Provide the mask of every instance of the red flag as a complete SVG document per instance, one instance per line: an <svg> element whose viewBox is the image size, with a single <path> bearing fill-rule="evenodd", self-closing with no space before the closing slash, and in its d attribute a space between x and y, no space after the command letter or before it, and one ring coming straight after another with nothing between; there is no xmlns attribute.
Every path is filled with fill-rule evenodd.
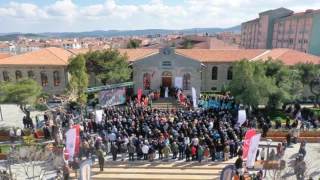
<svg viewBox="0 0 320 180"><path fill-rule="evenodd" d="M154 77L155 73L155 72L154 70L151 76Z"/></svg>
<svg viewBox="0 0 320 180"><path fill-rule="evenodd" d="M256 129L251 129L253 130L248 130L246 133L244 144L243 157L243 159L247 158L248 152L249 147L251 138L256 134Z"/></svg>
<svg viewBox="0 0 320 180"><path fill-rule="evenodd" d="M80 126L78 123L76 126L75 124L72 128L72 129L76 129L76 141L75 150L74 154L80 154Z"/></svg>
<svg viewBox="0 0 320 180"><path fill-rule="evenodd" d="M138 101L140 104L141 100L142 94L142 89L139 89L138 92Z"/></svg>

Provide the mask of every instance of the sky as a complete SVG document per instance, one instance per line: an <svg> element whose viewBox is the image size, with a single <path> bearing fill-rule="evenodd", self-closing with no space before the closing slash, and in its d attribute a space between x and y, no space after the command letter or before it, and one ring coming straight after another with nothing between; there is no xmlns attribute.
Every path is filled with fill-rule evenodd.
<svg viewBox="0 0 320 180"><path fill-rule="evenodd" d="M297 12L301 12L307 9L320 9L320 0L0 0L0 33L15 32L29 33L50 32L78 32L100 30L126 30L149 29L170 29L175 30L191 28L211 28L215 27L226 28L236 26L244 22L258 17L258 13L272 9L283 7Z"/></svg>

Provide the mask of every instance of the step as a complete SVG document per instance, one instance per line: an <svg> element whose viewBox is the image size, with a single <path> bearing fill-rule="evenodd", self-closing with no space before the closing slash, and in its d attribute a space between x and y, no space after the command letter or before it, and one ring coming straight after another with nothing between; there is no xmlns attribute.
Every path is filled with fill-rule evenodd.
<svg viewBox="0 0 320 180"><path fill-rule="evenodd" d="M296 140L298 141L296 142L301 143L305 138L307 142L311 142L315 143L316 142L320 142L320 138L318 137L301 137ZM284 137L268 137L266 138L261 138L260 141L266 141L266 139L272 139L272 141L278 142L282 142L282 141L287 139ZM293 142L293 138L292 137L291 142Z"/></svg>
<svg viewBox="0 0 320 180"><path fill-rule="evenodd" d="M103 172L101 172L99 168L93 168L92 171L95 174L105 174L103 173L112 174L162 174L164 173L168 175L177 175L181 174L186 175L220 175L221 171L221 169L217 170L205 169L180 169L164 168L159 169L143 168L137 168L133 167L127 168L109 168L105 167Z"/></svg>
<svg viewBox="0 0 320 180"><path fill-rule="evenodd" d="M174 169L212 169L210 170L218 169L222 169L227 165L235 163L233 162L227 162L211 163L207 163L201 162L203 163L195 162L191 163L177 162L168 164L164 163L148 163L144 162L140 163L114 163L109 162L105 163L105 165L106 168L137 168L142 169L140 168L161 169L169 169L167 168ZM96 164L92 166L95 168L98 168L99 166L100 165Z"/></svg>
<svg viewBox="0 0 320 180"><path fill-rule="evenodd" d="M217 179L221 176L219 175L170 175L164 174L165 172L160 173L162 174L149 174L145 175L141 174L103 174L93 175L92 174L91 179L101 179L116 180L123 179L144 180L169 180L167 179L174 180L210 180Z"/></svg>

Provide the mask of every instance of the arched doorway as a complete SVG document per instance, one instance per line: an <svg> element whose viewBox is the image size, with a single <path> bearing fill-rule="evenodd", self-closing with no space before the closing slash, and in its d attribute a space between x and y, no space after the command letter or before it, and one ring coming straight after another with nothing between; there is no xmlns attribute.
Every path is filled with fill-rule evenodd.
<svg viewBox="0 0 320 180"><path fill-rule="evenodd" d="M172 85L172 73L167 71L166 71L162 73L162 87L166 87L170 88Z"/></svg>

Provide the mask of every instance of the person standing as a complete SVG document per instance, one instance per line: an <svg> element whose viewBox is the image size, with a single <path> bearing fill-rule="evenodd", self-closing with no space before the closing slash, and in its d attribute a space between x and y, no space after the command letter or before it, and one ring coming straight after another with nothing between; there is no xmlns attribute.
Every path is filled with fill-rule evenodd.
<svg viewBox="0 0 320 180"><path fill-rule="evenodd" d="M166 144L163 150L164 154L164 161L168 162L169 160L169 154L171 151L171 149L168 144Z"/></svg>
<svg viewBox="0 0 320 180"><path fill-rule="evenodd" d="M203 155L204 155L205 161L207 164L208 160L208 159L210 155L210 150L208 146L206 145L204 149Z"/></svg>
<svg viewBox="0 0 320 180"><path fill-rule="evenodd" d="M173 142L173 143L171 148L173 155L172 159L176 159L177 157L178 149L179 149L177 144L175 143L177 142Z"/></svg>
<svg viewBox="0 0 320 180"><path fill-rule="evenodd" d="M304 146L301 146L299 151L300 152L298 153L303 155L303 159L306 155L306 150Z"/></svg>
<svg viewBox="0 0 320 180"><path fill-rule="evenodd" d="M186 157L186 162L189 162L190 161L191 151L189 144L188 143L185 151Z"/></svg>
<svg viewBox="0 0 320 180"><path fill-rule="evenodd" d="M268 128L269 128L267 124L265 122L262 128L263 130L263 138L266 138L267 136Z"/></svg>
<svg viewBox="0 0 320 180"><path fill-rule="evenodd" d="M135 147L133 146L131 141L130 141L127 147L129 155L129 161L134 161L134 157Z"/></svg>
<svg viewBox="0 0 320 180"><path fill-rule="evenodd" d="M230 146L230 157L231 155L230 159L232 159L236 150L235 149L235 144L233 140L231 140L231 142L229 146Z"/></svg>
<svg viewBox="0 0 320 180"><path fill-rule="evenodd" d="M148 160L148 154L149 148L148 143L145 143L142 147L143 157L144 155L144 160Z"/></svg>
<svg viewBox="0 0 320 180"><path fill-rule="evenodd" d="M63 176L64 180L69 180L70 172L70 168L68 164L68 162L67 160L64 164L63 168L62 166Z"/></svg>
<svg viewBox="0 0 320 180"><path fill-rule="evenodd" d="M286 137L287 141L287 147L291 145L291 133L290 131Z"/></svg>
<svg viewBox="0 0 320 180"><path fill-rule="evenodd" d="M16 136L18 137L18 141L21 141L21 129L18 127L16 131Z"/></svg>
<svg viewBox="0 0 320 180"><path fill-rule="evenodd" d="M185 142L181 142L179 145L179 160L183 160L184 158L186 146L184 143Z"/></svg>
<svg viewBox="0 0 320 180"><path fill-rule="evenodd" d="M104 165L104 158L103 154L104 154L101 148L99 146L98 149L97 148L95 155L96 153L96 157L98 157L99 167L100 167L100 171L103 171Z"/></svg>
<svg viewBox="0 0 320 180"><path fill-rule="evenodd" d="M203 158L204 152L204 151L203 147L199 145L197 150L198 152L197 151L198 158L198 162L200 162L201 163Z"/></svg>
<svg viewBox="0 0 320 180"><path fill-rule="evenodd" d="M14 143L14 136L15 134L13 128L10 128L9 135L12 143L13 141Z"/></svg>
<svg viewBox="0 0 320 180"><path fill-rule="evenodd" d="M228 161L229 159L230 146L227 145L229 144L226 144L223 151L224 151L224 161Z"/></svg>
<svg viewBox="0 0 320 180"><path fill-rule="evenodd" d="M122 161L124 161L126 154L127 150L124 143L123 142L120 146L121 162Z"/></svg>
<svg viewBox="0 0 320 180"><path fill-rule="evenodd" d="M297 127L294 131L293 135L294 139L294 144L297 144L297 139L298 139L300 135L300 131Z"/></svg>
<svg viewBox="0 0 320 180"><path fill-rule="evenodd" d="M240 146L237 153L238 156L241 157L243 156L243 146L241 144Z"/></svg>
<svg viewBox="0 0 320 180"><path fill-rule="evenodd" d="M113 161L116 161L117 157L118 146L114 143L112 143L111 150L112 155L113 157Z"/></svg>
<svg viewBox="0 0 320 180"><path fill-rule="evenodd" d="M71 164L73 171L74 169L75 175L75 177L78 177L78 171L80 167L79 165L78 158L75 158L73 162L72 161L72 166Z"/></svg>
<svg viewBox="0 0 320 180"><path fill-rule="evenodd" d="M259 158L260 151L258 147L256 154L255 161L257 161L258 156Z"/></svg>

